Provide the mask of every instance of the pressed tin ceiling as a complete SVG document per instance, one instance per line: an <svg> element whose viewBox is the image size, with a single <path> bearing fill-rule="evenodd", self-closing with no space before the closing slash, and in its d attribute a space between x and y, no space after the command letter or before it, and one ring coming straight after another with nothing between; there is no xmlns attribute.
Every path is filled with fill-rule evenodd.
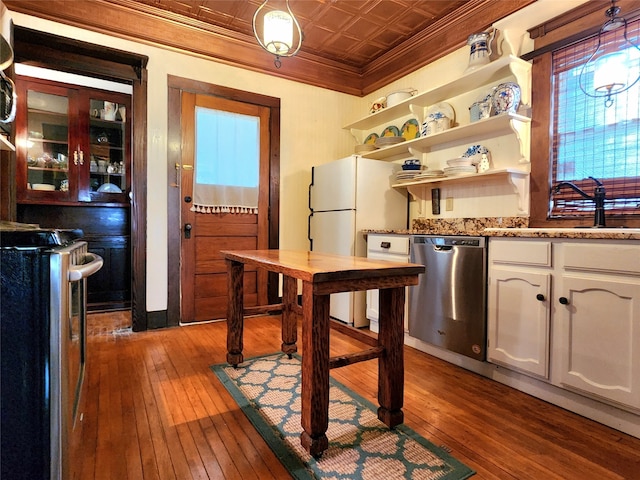
<svg viewBox="0 0 640 480"><path fill-rule="evenodd" d="M114 35L159 45L282 77L358 95L366 94L464 45L469 34L486 29L496 21L536 0L415 0L290 0L291 9L301 25L304 37L301 50L296 57L282 59L282 69L275 69L272 56L260 48L252 33L252 15L263 1L257 0L32 0L3 0L7 9ZM271 0L268 5L281 6L285 3Z"/></svg>

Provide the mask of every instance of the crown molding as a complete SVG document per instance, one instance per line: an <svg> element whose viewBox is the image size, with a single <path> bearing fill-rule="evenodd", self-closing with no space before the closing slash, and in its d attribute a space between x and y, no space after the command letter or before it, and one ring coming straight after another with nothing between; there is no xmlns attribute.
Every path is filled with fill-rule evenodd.
<svg viewBox="0 0 640 480"><path fill-rule="evenodd" d="M280 70L273 65L273 56L267 53L258 45L253 36L236 32L131 0L96 0L76 1L54 0L2 0L9 10L100 33L130 40L286 79L358 96L363 96L422 67L464 45L469 34L486 28L496 21L536 0L497 1L493 0L470 0L460 9L390 51L362 69L346 64L333 61L301 51L296 56L284 59Z"/></svg>

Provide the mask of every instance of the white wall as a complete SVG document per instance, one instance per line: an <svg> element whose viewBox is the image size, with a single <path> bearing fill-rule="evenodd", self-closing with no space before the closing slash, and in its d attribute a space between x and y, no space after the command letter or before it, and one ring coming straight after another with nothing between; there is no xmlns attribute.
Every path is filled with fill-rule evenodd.
<svg viewBox="0 0 640 480"><path fill-rule="evenodd" d="M307 192L311 166L352 154L355 141L342 126L366 115L370 103L377 98L399 88L412 87L420 91L451 80L467 67L467 46L363 98L359 98L217 63L197 57L60 24L14 12L4 12L10 15L16 25L148 56L148 166L147 311L165 310L167 306L167 184L172 180L167 178L167 75L173 75L281 98L281 158L280 247L291 249L307 249ZM521 38L525 30L576 6L586 0L541 0L496 25L510 31L512 38ZM282 69L287 69L287 59L283 59Z"/></svg>

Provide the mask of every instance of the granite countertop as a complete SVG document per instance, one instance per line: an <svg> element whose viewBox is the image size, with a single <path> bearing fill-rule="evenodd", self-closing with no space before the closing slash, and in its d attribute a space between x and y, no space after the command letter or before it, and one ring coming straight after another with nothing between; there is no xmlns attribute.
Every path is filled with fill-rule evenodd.
<svg viewBox="0 0 640 480"><path fill-rule="evenodd" d="M640 228L540 228L530 228L487 228L484 232L484 236L503 237L551 238L570 238L593 239L611 239L634 240L640 240Z"/></svg>
<svg viewBox="0 0 640 480"><path fill-rule="evenodd" d="M469 235L495 237L553 238L615 239L622 240L640 240L640 228L528 228L528 217L491 217L487 218L426 219L417 219L413 220L411 229L378 229L364 230L363 233L392 234L401 234L405 235L418 234L443 235Z"/></svg>

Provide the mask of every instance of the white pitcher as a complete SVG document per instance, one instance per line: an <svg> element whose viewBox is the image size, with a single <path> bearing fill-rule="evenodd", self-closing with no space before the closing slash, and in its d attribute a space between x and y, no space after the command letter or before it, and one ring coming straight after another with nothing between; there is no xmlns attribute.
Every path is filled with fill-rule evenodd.
<svg viewBox="0 0 640 480"><path fill-rule="evenodd" d="M470 47L470 51L469 64L467 70L470 70L488 64L490 61L490 55L492 54L491 47L491 43L495 30L488 32L482 32L470 35L468 38L467 43Z"/></svg>
<svg viewBox="0 0 640 480"><path fill-rule="evenodd" d="M117 107L117 104L115 103L105 101L104 104L104 119L107 120L111 121L115 120Z"/></svg>

